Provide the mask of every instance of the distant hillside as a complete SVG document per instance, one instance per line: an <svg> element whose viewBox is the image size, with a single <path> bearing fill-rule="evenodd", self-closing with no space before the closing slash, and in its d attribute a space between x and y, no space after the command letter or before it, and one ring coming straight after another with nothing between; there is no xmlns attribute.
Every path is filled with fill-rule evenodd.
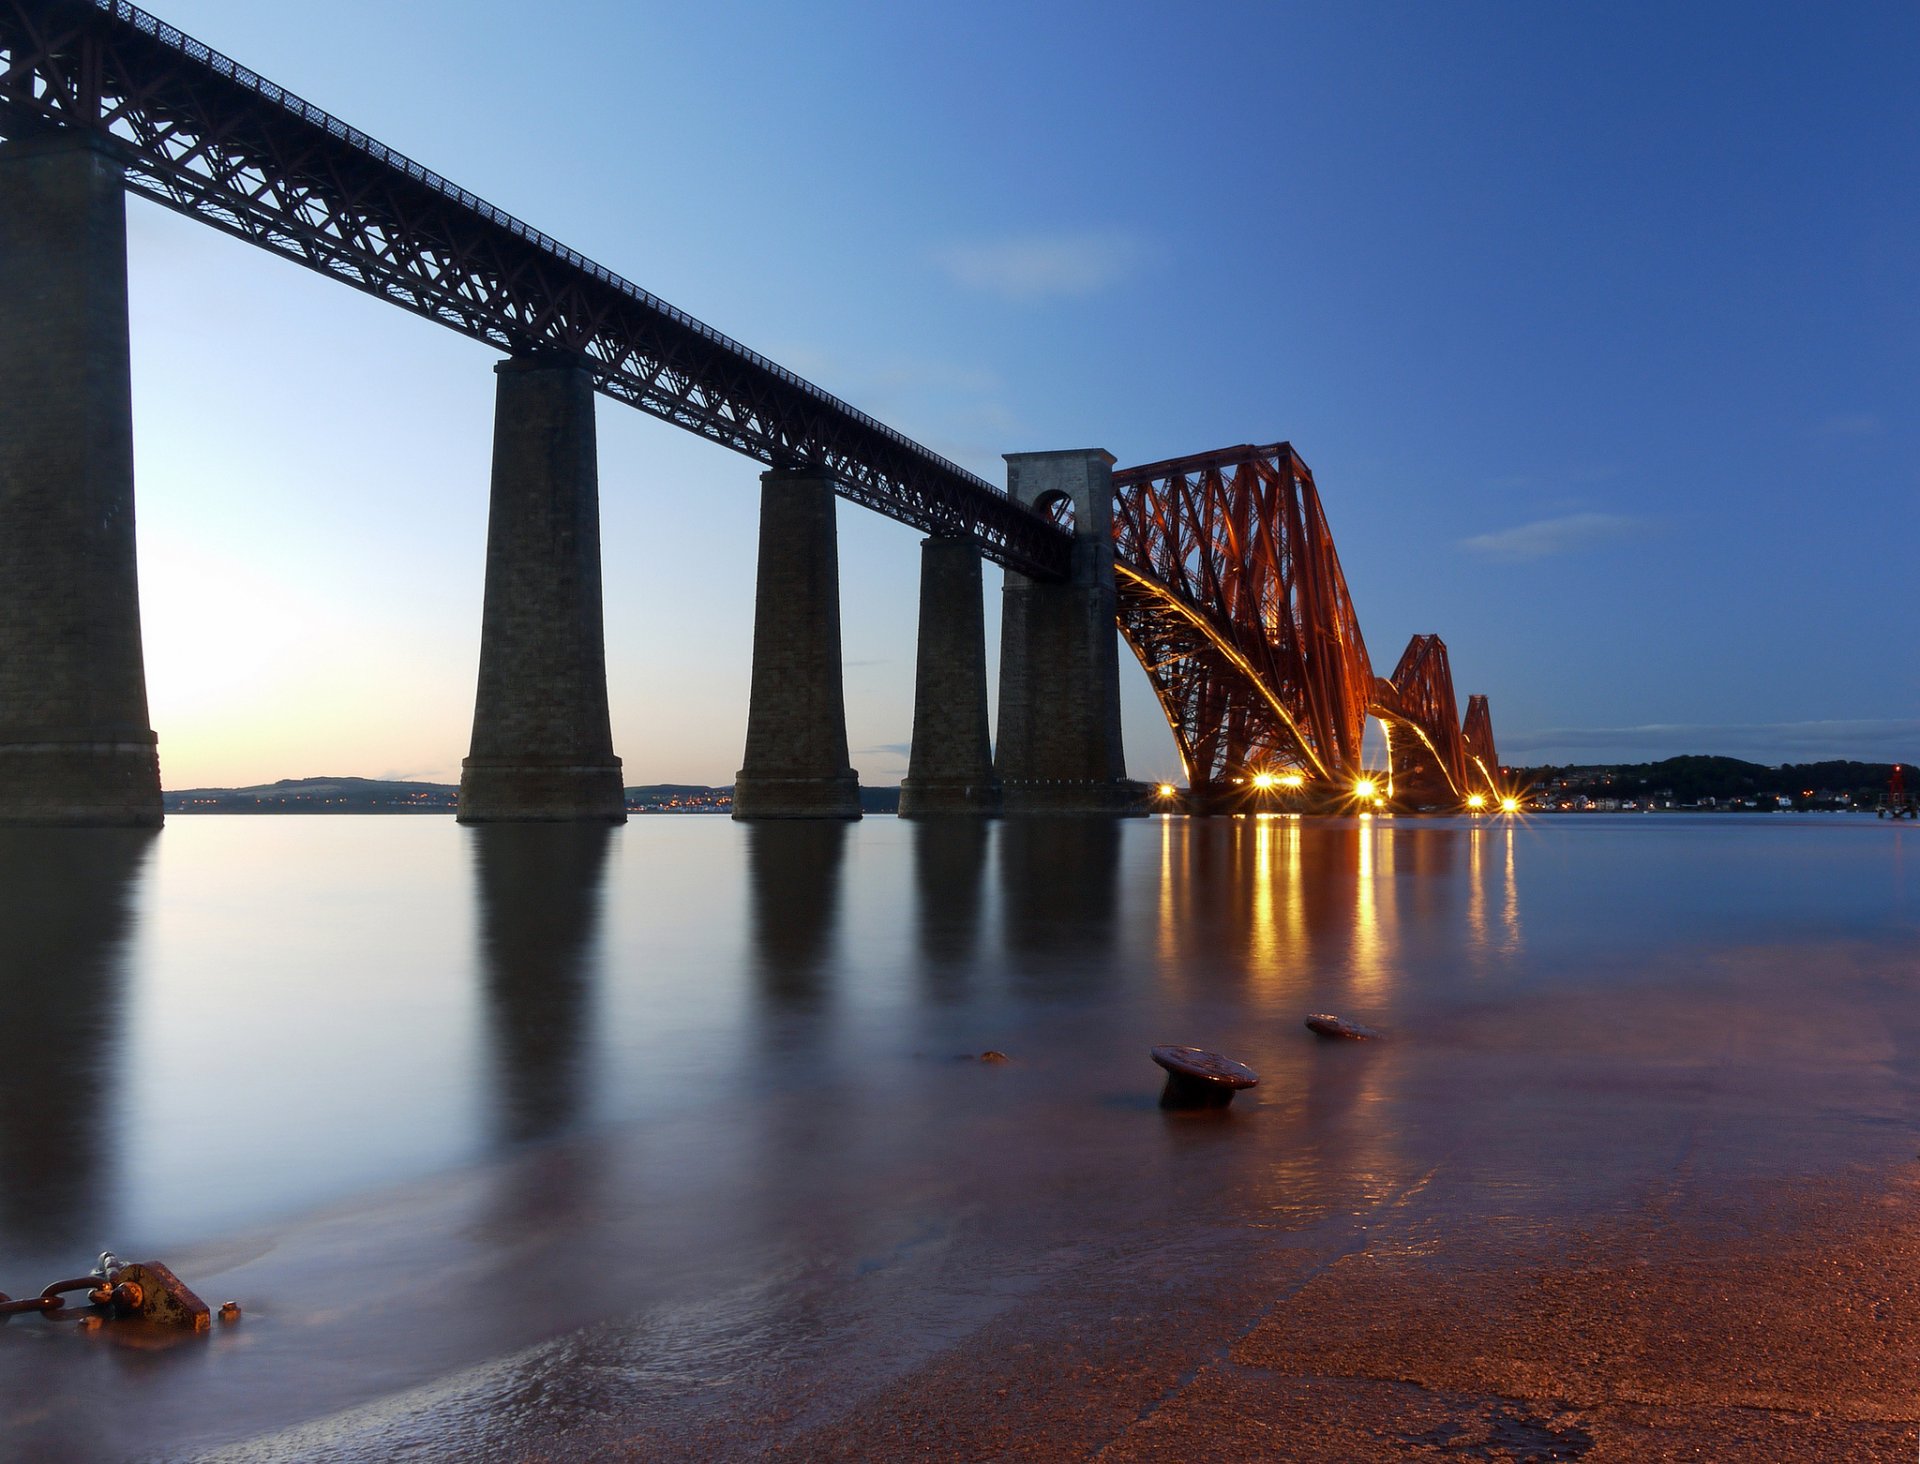
<svg viewBox="0 0 1920 1464"><path fill-rule="evenodd" d="M1710 799L1719 804L1786 797L1799 806L1855 806L1877 802L1886 792L1894 765L1837 760L1773 767L1725 757L1695 755L1675 757L1652 763L1548 766L1513 769L1525 785L1570 796L1669 799L1677 806L1697 805Z"/></svg>
<svg viewBox="0 0 1920 1464"><path fill-rule="evenodd" d="M167 813L416 813L451 814L457 810L458 786L420 781L383 780L351 777L315 777L237 788L202 788L166 791L162 797ZM626 808L633 814L731 813L732 787L659 784L633 786L624 790ZM898 787L861 788L862 810L873 813L895 813L898 805Z"/></svg>
<svg viewBox="0 0 1920 1464"><path fill-rule="evenodd" d="M457 805L457 786L415 781L395 781L348 777L314 777L239 788L206 788L166 791L162 798L167 813L339 813L343 812L452 813Z"/></svg>

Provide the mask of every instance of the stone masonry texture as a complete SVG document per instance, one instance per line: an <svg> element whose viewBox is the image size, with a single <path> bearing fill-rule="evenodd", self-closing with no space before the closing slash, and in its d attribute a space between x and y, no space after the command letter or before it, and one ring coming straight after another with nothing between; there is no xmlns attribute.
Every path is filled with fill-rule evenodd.
<svg viewBox="0 0 1920 1464"><path fill-rule="evenodd" d="M985 659L981 558L975 545L966 538L935 536L922 541L918 645L913 733L908 778L902 783L899 813L904 817L944 814L991 814L999 809L999 790L993 767Z"/></svg>
<svg viewBox="0 0 1920 1464"><path fill-rule="evenodd" d="M745 756L734 787L734 818L860 818L857 775L849 766L844 707L834 485L830 479L810 473L775 472L762 474L753 660Z"/></svg>
<svg viewBox="0 0 1920 1464"><path fill-rule="evenodd" d="M61 135L0 145L0 823L154 826L163 821L158 764L145 687L137 578L124 193L120 166L83 136Z"/></svg>
<svg viewBox="0 0 1920 1464"><path fill-rule="evenodd" d="M605 667L594 401L590 376L577 366L540 359L515 359L497 365L496 408L481 651L472 744L461 775L460 821L621 821L625 818L621 763L612 750Z"/></svg>
<svg viewBox="0 0 1920 1464"><path fill-rule="evenodd" d="M1007 570L1004 585L997 769L1006 813L1128 813L1138 803L1136 789L1126 780L1120 720L1116 608L1111 533L1111 453L1093 449L1008 455L1010 498L1040 509L1063 497L1073 503L1075 539L1071 574L1067 583L1045 583Z"/></svg>

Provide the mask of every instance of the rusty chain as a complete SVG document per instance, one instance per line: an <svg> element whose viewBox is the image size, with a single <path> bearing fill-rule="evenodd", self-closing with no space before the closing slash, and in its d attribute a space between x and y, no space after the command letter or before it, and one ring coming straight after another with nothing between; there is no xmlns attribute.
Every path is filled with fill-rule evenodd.
<svg viewBox="0 0 1920 1464"><path fill-rule="evenodd" d="M197 1331L206 1328L209 1310L167 1267L156 1262L124 1264L110 1252L102 1252L90 1274L52 1282L38 1296L15 1299L0 1291L0 1325L16 1315L35 1314L50 1318L67 1310L69 1295L84 1292L91 1307L90 1317L139 1317ZM222 1322L236 1321L240 1313L237 1303L228 1302L219 1310Z"/></svg>

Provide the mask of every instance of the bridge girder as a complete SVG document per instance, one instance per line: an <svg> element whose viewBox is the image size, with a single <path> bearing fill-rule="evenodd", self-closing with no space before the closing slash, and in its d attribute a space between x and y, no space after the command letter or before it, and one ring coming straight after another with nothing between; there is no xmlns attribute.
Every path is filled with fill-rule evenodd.
<svg viewBox="0 0 1920 1464"><path fill-rule="evenodd" d="M584 367L604 394L778 469L818 469L832 477L841 496L931 534L972 537L985 557L1039 579L1064 578L1072 549L1066 534L998 489L791 372L124 0L0 0L0 137L15 138L51 128L92 133L125 165L128 190L511 354L554 354Z"/></svg>
<svg viewBox="0 0 1920 1464"><path fill-rule="evenodd" d="M1211 788L1262 769L1293 768L1316 780L1341 780L1358 769L1373 672L1310 470L1285 442L1259 447L1243 446L1128 469L1114 474L1114 539L1121 564L1119 624L1156 690L1195 788Z"/></svg>

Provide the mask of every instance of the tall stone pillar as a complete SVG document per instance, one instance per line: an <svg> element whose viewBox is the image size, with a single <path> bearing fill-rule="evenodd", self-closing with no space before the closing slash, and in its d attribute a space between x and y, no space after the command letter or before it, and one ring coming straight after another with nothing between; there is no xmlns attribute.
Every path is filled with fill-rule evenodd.
<svg viewBox="0 0 1920 1464"><path fill-rule="evenodd" d="M1114 556L1111 534L1111 453L1092 449L1007 455L1010 498L1039 509L1062 497L1072 502L1075 515L1072 570L1066 583L1039 582L1011 570L1005 572L997 762L1005 813L1143 813L1142 789L1126 780L1120 721Z"/></svg>
<svg viewBox="0 0 1920 1464"><path fill-rule="evenodd" d="M497 364L496 411L480 665L471 751L463 763L458 816L461 822L572 821L622 822L625 818L621 761L612 752L605 665L594 402L589 373L570 362L527 357Z"/></svg>
<svg viewBox="0 0 1920 1464"><path fill-rule="evenodd" d="M922 540L916 692L909 775L901 785L900 817L997 813L1000 800L992 759L985 660L981 559L975 544L965 537L933 537Z"/></svg>
<svg viewBox="0 0 1920 1464"><path fill-rule="evenodd" d="M844 706L834 486L830 479L815 472L773 471L762 475L752 678L745 755L734 788L733 818L857 818L861 817L857 775L849 766Z"/></svg>
<svg viewBox="0 0 1920 1464"><path fill-rule="evenodd" d="M0 145L0 823L153 826L163 822L157 751L146 695L137 582L124 192L121 166L83 134L63 134Z"/></svg>

